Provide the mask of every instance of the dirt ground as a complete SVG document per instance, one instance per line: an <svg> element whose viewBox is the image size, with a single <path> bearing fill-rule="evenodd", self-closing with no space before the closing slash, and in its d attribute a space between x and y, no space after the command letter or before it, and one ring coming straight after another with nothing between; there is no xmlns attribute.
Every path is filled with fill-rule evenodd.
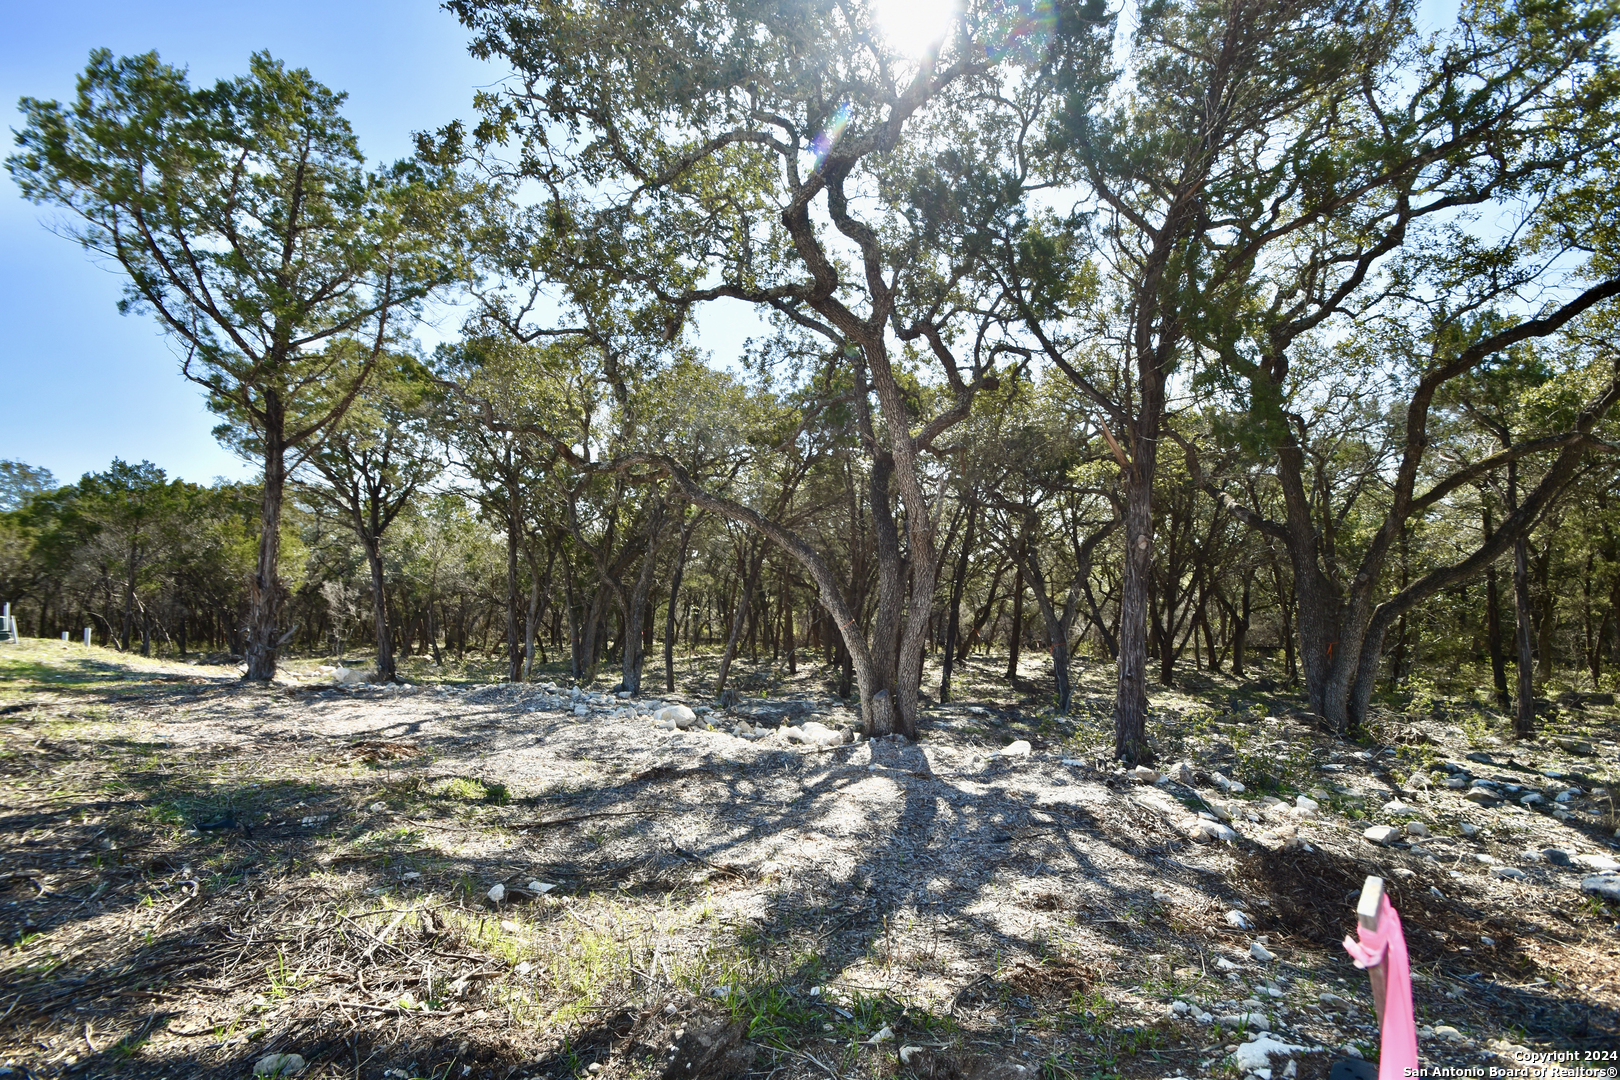
<svg viewBox="0 0 1620 1080"><path fill-rule="evenodd" d="M338 687L310 661L270 687L242 686L233 668L147 660L50 641L0 647L0 1076L246 1077L297 1054L307 1078L634 1077L782 1080L906 1076L943 1080L1044 1080L1085 1076L1315 1078L1344 1053L1377 1056L1368 985L1341 948L1364 875L1383 875L1408 932L1425 1065L1520 1067L1531 1053L1620 1049L1620 922L1602 893L1615 848L1616 716L1612 696L1573 696L1548 710L1549 738L1514 745L1490 712L1441 697L1382 720L1374 738L1352 744L1319 733L1275 682L1195 676L1155 696L1152 734L1168 776L1151 784L1108 763L1110 669L1081 664L1074 715L1054 717L1035 666L1007 686L1003 658L975 658L957 684L964 701L929 708L920 743L856 741L822 748L788 737L804 722L853 727L820 670L743 669L744 699L690 730L667 730L649 717L662 704L714 705L698 691L703 658L682 662L693 692L577 701L566 687L475 685L418 667L408 687ZM1363 831L1387 823L1400 833L1374 844Z"/></svg>

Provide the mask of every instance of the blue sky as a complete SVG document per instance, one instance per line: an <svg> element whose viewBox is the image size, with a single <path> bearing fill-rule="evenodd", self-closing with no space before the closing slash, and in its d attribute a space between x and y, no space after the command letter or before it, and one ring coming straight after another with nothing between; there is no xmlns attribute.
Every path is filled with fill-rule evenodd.
<svg viewBox="0 0 1620 1080"><path fill-rule="evenodd" d="M0 98L6 118L6 154L10 154L18 97L69 99L91 49L104 45L120 56L155 49L169 62L188 66L195 84L242 73L250 53L262 48L350 95L345 110L369 159L390 159L410 153L410 132L471 115L473 88L499 79L501 70L468 57L462 27L431 0L283 0L274 4L186 0L91 0L64 7L0 0ZM177 476L204 483L217 476L246 477L252 473L210 435L214 422L196 389L181 379L175 355L150 317L117 314L122 278L40 224L51 212L22 201L10 176L0 176L0 440L0 457L49 468L63 481L103 468L115 457L152 461Z"/></svg>

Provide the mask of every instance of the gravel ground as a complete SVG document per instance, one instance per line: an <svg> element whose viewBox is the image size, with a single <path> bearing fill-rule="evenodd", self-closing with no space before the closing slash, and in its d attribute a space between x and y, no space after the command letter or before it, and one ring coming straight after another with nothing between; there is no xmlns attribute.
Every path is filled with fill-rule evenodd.
<svg viewBox="0 0 1620 1080"><path fill-rule="evenodd" d="M995 698L930 709L921 741L797 742L803 724L853 728L851 711L825 693L746 701L687 730L662 728L650 715L681 697L631 700L538 687L336 687L318 670L268 689L238 686L227 670L64 655L0 682L9 792L1 821L5 977L17 988L0 1028L0 1058L19 1075L243 1075L270 1051L307 1055L312 1075L491 1075L658 1074L657 1055L716 1024L753 1050L705 1066L771 1075L1081 1076L1323 1076L1332 1056L1377 1052L1366 984L1339 946L1364 875L1384 875L1409 932L1425 1064L1504 1067L1548 1050L1607 1051L1620 1044L1620 944L1614 909L1613 707L1575 700L1558 715L1566 743L1501 744L1454 714L1392 717L1364 744L1326 738L1266 683L1201 682L1154 699L1164 776L1128 775L1106 762L1106 671L1083 672L1075 717ZM211 934L239 945L237 964L209 961L124 992L142 947L207 950ZM295 940L325 981L275 976ZM453 937L444 975L415 968ZM99 998L51 994L73 986L108 986ZM380 941L332 929L347 917ZM436 978L463 989L426 1000Z"/></svg>

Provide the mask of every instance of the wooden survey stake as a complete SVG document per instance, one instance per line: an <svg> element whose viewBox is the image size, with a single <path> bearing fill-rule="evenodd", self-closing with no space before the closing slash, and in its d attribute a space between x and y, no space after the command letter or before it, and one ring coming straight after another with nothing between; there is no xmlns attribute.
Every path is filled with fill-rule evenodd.
<svg viewBox="0 0 1620 1080"><path fill-rule="evenodd" d="M1361 926L1369 930L1377 930L1381 903L1384 893L1384 878L1376 876L1367 876L1356 909L1357 918Z"/></svg>

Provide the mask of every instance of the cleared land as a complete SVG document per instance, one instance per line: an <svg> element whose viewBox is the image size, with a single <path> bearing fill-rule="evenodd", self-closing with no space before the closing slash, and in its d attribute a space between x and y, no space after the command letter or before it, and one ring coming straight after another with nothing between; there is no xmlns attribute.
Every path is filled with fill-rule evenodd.
<svg viewBox="0 0 1620 1080"><path fill-rule="evenodd" d="M1366 982L1339 948L1363 874L1387 876L1411 940L1425 1062L1457 1066L1512 1064L1516 1048L1610 1050L1620 1044L1620 942L1614 908L1591 891L1615 845L1613 698L1570 698L1548 722L1568 743L1498 744L1482 712L1437 698L1358 744L1323 737L1271 683L1198 680L1155 697L1157 746L1186 782L1146 785L1107 764L1108 670L1083 671L1076 717L1052 718L1037 683L1002 684L1002 661L971 664L959 704L931 709L921 743L861 742L825 748L729 733L737 717L712 713L715 730L665 731L645 718L650 701L577 703L541 686L458 685L334 688L310 664L272 688L241 686L232 668L166 663L38 641L0 650L0 1065L29 1076L247 1076L269 1054L299 1054L320 1077L918 1077L1237 1076L1252 1067L1251 1035L1287 1044L1270 1066L1311 1079L1348 1046L1376 1050ZM789 682L761 669L740 711L769 728L780 713L837 727L854 721L814 671ZM1191 839L1197 811L1231 819L1235 841ZM1385 847L1363 839L1368 825L1415 823ZM996 753L1015 739L1031 743L1028 756ZM1301 793L1321 806L1303 817L1292 808Z"/></svg>

